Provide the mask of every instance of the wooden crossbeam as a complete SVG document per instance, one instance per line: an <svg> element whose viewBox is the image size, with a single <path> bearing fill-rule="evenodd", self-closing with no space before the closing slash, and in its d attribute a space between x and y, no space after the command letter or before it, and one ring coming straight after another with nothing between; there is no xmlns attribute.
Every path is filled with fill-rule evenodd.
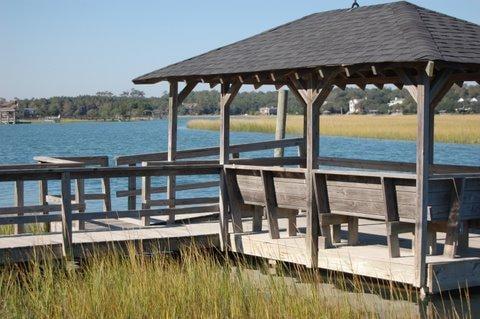
<svg viewBox="0 0 480 319"><path fill-rule="evenodd" d="M417 81L409 75L402 69L396 69L395 71L399 76L403 82L404 86L407 90L416 103L418 103L417 98L417 90L416 83Z"/></svg>
<svg viewBox="0 0 480 319"><path fill-rule="evenodd" d="M183 89L178 95L178 104L182 104L183 102L193 90L196 86L198 82L187 82L187 84Z"/></svg>

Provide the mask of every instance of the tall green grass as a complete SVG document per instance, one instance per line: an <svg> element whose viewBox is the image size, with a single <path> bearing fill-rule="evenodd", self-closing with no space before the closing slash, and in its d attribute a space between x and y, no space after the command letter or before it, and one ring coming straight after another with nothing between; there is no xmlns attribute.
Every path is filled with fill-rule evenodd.
<svg viewBox="0 0 480 319"><path fill-rule="evenodd" d="M345 116L333 115L333 116L320 116L320 133L323 135L357 137L399 140L416 140L417 124L416 115L394 116L367 116L363 115L351 116ZM444 115L435 117L435 140L439 142L469 144L480 144L480 115L477 114L473 115ZM271 133L275 132L276 122L276 117L268 117L256 116L254 117L234 117L231 122L230 129L233 131L242 131ZM219 120L195 119L188 122L187 127L193 129L214 130L218 130L220 125ZM289 116L287 118L287 123L286 130L288 134L302 134L303 130L303 118L300 116Z"/></svg>
<svg viewBox="0 0 480 319"><path fill-rule="evenodd" d="M377 317L408 318L417 317L418 313L412 303L390 302L366 293L361 280L344 278L329 285L319 285L323 280L319 273L298 269L280 269L280 276L269 274L267 266L256 266L263 271L251 271L250 264L243 260L226 258L222 255L200 250L194 246L183 249L180 259L162 254L138 255L132 247L123 255L113 250L107 254L96 254L81 263L77 269L73 269L51 259L42 262L36 261L22 267L12 265L5 267L0 273L0 318L373 318ZM413 302L414 293L391 288L388 299L405 298ZM349 293L338 294L335 286L353 291Z"/></svg>

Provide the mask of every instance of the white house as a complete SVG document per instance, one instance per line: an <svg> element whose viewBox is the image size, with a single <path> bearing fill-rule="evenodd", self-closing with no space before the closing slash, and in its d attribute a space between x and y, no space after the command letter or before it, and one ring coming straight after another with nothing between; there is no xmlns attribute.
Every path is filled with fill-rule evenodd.
<svg viewBox="0 0 480 319"><path fill-rule="evenodd" d="M393 101L392 99L388 104L389 107L391 107L399 105L403 105L405 100L405 99L397 97L395 97Z"/></svg>
<svg viewBox="0 0 480 319"><path fill-rule="evenodd" d="M459 98L457 102L460 103L464 103L465 101L465 99L463 98Z"/></svg>
<svg viewBox="0 0 480 319"><path fill-rule="evenodd" d="M363 113L363 100L359 99L351 99L349 102L349 110L347 114L359 114Z"/></svg>
<svg viewBox="0 0 480 319"><path fill-rule="evenodd" d="M474 97L470 99L469 102L472 103L478 103L478 99Z"/></svg>

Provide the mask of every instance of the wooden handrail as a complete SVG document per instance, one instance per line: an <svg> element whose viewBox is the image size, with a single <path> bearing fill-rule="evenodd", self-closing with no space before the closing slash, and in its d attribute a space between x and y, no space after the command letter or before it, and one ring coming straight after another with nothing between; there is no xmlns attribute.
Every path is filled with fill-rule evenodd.
<svg viewBox="0 0 480 319"><path fill-rule="evenodd" d="M326 157L319 157L319 162L320 166L332 166L350 168L365 169L389 171L411 172L415 172L416 168L416 164L407 162L386 161L353 159ZM438 164L434 164L432 170L432 174L455 173L480 173L480 167L472 166L452 165Z"/></svg>
<svg viewBox="0 0 480 319"><path fill-rule="evenodd" d="M136 176L158 176L181 175L207 175L219 173L221 166L217 164L189 165L182 165L177 163L177 165L167 165L147 167L110 167L88 168L61 168L45 169L4 170L0 171L0 179L3 181L30 180L60 180L63 173L69 173L72 179L85 179L108 178L116 178Z"/></svg>
<svg viewBox="0 0 480 319"><path fill-rule="evenodd" d="M269 141L245 144L231 145L229 149L231 154L264 150L299 146L303 145L303 138L295 138L293 139L289 139ZM125 156L120 156L116 158L117 165L127 165L136 164L144 162L162 161L166 161L168 153L166 152L161 152L159 153L154 153ZM208 148L197 149L178 151L176 155L176 159L188 159L202 157L213 156L218 155L220 150L219 147L212 147Z"/></svg>

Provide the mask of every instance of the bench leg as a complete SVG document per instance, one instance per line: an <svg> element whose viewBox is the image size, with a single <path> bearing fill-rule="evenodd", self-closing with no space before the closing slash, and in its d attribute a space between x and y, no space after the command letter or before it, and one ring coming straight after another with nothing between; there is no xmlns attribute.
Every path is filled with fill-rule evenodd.
<svg viewBox="0 0 480 319"><path fill-rule="evenodd" d="M332 242L335 243L340 243L341 241L341 224L334 224L336 225L332 225Z"/></svg>
<svg viewBox="0 0 480 319"><path fill-rule="evenodd" d="M358 232L359 228L358 219L357 217L349 217L348 222L348 245L354 246L358 244L359 240L358 239Z"/></svg>
<svg viewBox="0 0 480 319"><path fill-rule="evenodd" d="M292 214L292 215L288 217L288 236L296 236L297 234L297 229L296 218L297 216Z"/></svg>
<svg viewBox="0 0 480 319"><path fill-rule="evenodd" d="M329 225L320 225L321 233L322 236L319 237L319 245L318 243L319 249L326 249L331 248L333 247L332 243L332 239L331 230Z"/></svg>
<svg viewBox="0 0 480 319"><path fill-rule="evenodd" d="M391 258L395 258L400 257L399 237L397 232L393 232L391 227L392 223L391 222L387 222L387 241L389 253L389 257Z"/></svg>
<svg viewBox="0 0 480 319"><path fill-rule="evenodd" d="M428 242L429 252L431 255L435 255L438 253L437 246L437 232L432 230L429 230L428 233Z"/></svg>
<svg viewBox="0 0 480 319"><path fill-rule="evenodd" d="M261 232L262 230L262 223L264 208L260 206L255 206L254 209L253 220L252 231L255 232Z"/></svg>
<svg viewBox="0 0 480 319"><path fill-rule="evenodd" d="M465 250L467 250L469 246L469 227L468 222L462 222L461 228L458 240L458 250L461 252L465 252Z"/></svg>

